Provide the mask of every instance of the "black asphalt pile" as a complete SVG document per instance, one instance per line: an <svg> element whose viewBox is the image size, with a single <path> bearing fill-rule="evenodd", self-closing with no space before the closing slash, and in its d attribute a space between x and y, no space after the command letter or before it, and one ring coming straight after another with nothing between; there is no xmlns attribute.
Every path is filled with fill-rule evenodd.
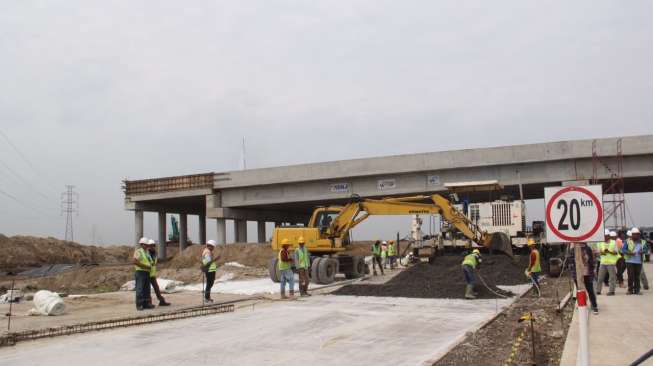
<svg viewBox="0 0 653 366"><path fill-rule="evenodd" d="M433 264L420 263L405 270L383 285L371 285L361 284L344 286L332 294L339 295L389 297L426 298L464 298L464 277L461 267L463 256L443 256L437 258ZM495 286L500 285L514 285L528 283L524 271L527 265L528 257L517 257L516 264L508 257L501 255L485 255L479 272L491 290L504 296L515 296L510 292L503 291ZM493 293L477 279L476 291L479 299L491 299L500 297Z"/></svg>

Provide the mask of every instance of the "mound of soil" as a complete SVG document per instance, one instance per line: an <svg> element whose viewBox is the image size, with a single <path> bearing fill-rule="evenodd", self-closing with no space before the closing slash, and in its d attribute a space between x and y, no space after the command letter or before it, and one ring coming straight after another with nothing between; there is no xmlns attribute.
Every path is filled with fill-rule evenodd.
<svg viewBox="0 0 653 366"><path fill-rule="evenodd" d="M443 256L437 258L433 264L420 263L405 270L383 285L371 285L361 284L345 286L332 293L342 295L389 297L426 298L464 298L464 276L461 268L462 256ZM499 285L515 285L527 282L524 272L526 258L519 258L517 263L512 262L508 257L501 255L485 255L483 264L479 267L479 273L491 289L495 292L505 296L510 296L514 294L501 290L495 286ZM489 291L477 278L476 290L480 299L490 299L500 297Z"/></svg>
<svg viewBox="0 0 653 366"><path fill-rule="evenodd" d="M128 246L121 246L101 247L82 245L74 242L59 240L51 237L43 238L28 236L18 236L8 237L0 234L0 267L5 271L14 271L52 264L123 264L129 262L133 249Z"/></svg>

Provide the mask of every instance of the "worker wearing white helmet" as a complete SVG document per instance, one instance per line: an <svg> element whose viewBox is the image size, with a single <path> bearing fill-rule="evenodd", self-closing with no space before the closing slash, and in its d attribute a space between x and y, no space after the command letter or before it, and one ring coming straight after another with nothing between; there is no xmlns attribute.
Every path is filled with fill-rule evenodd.
<svg viewBox="0 0 653 366"><path fill-rule="evenodd" d="M617 245L615 238L611 237L611 232L606 229L604 241L598 243L598 249L600 257L600 262L597 283L596 293L600 295L607 275L608 279L609 289L607 296L614 296L617 280L617 267L616 267L619 256Z"/></svg>
<svg viewBox="0 0 653 366"><path fill-rule="evenodd" d="M133 260L135 275L135 282L136 304L137 310L141 310L155 308L150 303L150 272L152 263L152 259L148 251L148 238L144 237L139 240L139 248L136 249L133 255Z"/></svg>
<svg viewBox="0 0 653 366"><path fill-rule="evenodd" d="M647 277L645 272L643 263L646 262L648 257L650 253L650 247L646 239L641 238L641 232L637 227L633 227L631 231L633 236L633 240L635 240L635 234L639 239L642 246L642 266L640 276L640 281L642 286L644 290L649 290L649 285Z"/></svg>
<svg viewBox="0 0 653 366"><path fill-rule="evenodd" d="M626 262L628 274L628 294L641 294L640 290L641 282L641 275L643 264L643 253L645 241L641 240L640 232L638 228L633 228L631 233L632 237L628 239L622 249L622 253ZM647 289L648 287L648 282L646 278L645 283Z"/></svg>
<svg viewBox="0 0 653 366"><path fill-rule="evenodd" d="M211 298L211 290L214 284L216 275L217 267L216 261L220 259L220 256L214 253L217 244L215 240L209 240L206 244L201 256L202 270L205 276L206 280L206 286L204 290L204 303L212 303L213 301Z"/></svg>
<svg viewBox="0 0 653 366"><path fill-rule="evenodd" d="M165 301L165 299L162 295L159 287L156 275L157 273L157 264L158 260L156 250L156 241L152 239L148 239L148 251L150 255L151 259L150 280L151 285L154 290L156 296L159 301L159 306L170 306L171 304ZM152 304L151 297L150 299L150 304Z"/></svg>

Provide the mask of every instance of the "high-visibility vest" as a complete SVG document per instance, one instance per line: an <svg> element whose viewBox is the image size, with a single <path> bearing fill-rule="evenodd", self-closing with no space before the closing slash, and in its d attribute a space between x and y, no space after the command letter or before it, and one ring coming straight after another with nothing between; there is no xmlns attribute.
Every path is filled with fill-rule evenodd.
<svg viewBox="0 0 653 366"><path fill-rule="evenodd" d="M217 270L217 265L215 261L212 262L213 257L211 252L207 249L205 249L202 254L202 264L205 265L211 262L211 263L208 268L208 272L216 272Z"/></svg>
<svg viewBox="0 0 653 366"><path fill-rule="evenodd" d="M157 266L158 260L156 257L151 257L152 261L151 262L150 277L156 277L157 271L156 264Z"/></svg>
<svg viewBox="0 0 653 366"><path fill-rule="evenodd" d="M281 256L283 249L279 251L278 256L278 269L281 271L291 269L291 262L286 262L282 261Z"/></svg>
<svg viewBox="0 0 653 366"><path fill-rule="evenodd" d="M472 253L466 256L465 257L462 263L462 265L468 265L475 269L477 265L477 259L476 255Z"/></svg>
<svg viewBox="0 0 653 366"><path fill-rule="evenodd" d="M601 254L600 261L601 259L601 264L608 265L615 265L619 259L619 255L617 254L605 253L607 254ZM601 242L598 244L599 250L601 253L605 250L616 252L617 250L616 245L616 241L611 240L607 243L605 242Z"/></svg>
<svg viewBox="0 0 653 366"><path fill-rule="evenodd" d="M380 256L381 254L381 249L380 245L372 245L372 254L375 256Z"/></svg>
<svg viewBox="0 0 653 366"><path fill-rule="evenodd" d="M149 266L151 265L151 258L149 254L146 250L142 248L138 248L135 253L138 254L139 260L138 258L138 262L142 264L142 265ZM151 270L142 268L136 265L134 267L135 272L136 271L141 271L148 272Z"/></svg>
<svg viewBox="0 0 653 366"><path fill-rule="evenodd" d="M531 267L530 272L536 273L540 273L541 271L540 254L538 250L536 249L534 249L535 257L536 255L535 264Z"/></svg>
<svg viewBox="0 0 653 366"><path fill-rule="evenodd" d="M628 239L626 243L627 249L630 252L634 251L637 243L635 243L632 239ZM624 256L625 260L629 260L634 255L625 254Z"/></svg>
<svg viewBox="0 0 653 366"><path fill-rule="evenodd" d="M381 248L381 256L382 258L386 258L388 254L387 247L384 249L385 248Z"/></svg>
<svg viewBox="0 0 653 366"><path fill-rule="evenodd" d="M388 247L388 256L394 256L398 253L396 253L396 248L395 244L390 244Z"/></svg>
<svg viewBox="0 0 653 366"><path fill-rule="evenodd" d="M300 247L299 246L294 253L297 253L297 260L298 258L297 268L304 269L308 269L310 266L310 256L305 246L302 251L302 248Z"/></svg>

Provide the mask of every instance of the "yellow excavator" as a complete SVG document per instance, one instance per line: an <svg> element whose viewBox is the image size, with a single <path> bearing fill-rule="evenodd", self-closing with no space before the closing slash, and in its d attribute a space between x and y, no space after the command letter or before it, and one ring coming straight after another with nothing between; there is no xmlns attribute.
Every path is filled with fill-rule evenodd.
<svg viewBox="0 0 653 366"><path fill-rule="evenodd" d="M500 251L513 258L510 238L505 233L486 233L454 207L452 203L441 195L435 194L427 196L417 196L397 198L371 199L363 199L356 195L352 196L351 201L343 206L318 207L313 213L307 227L275 227L271 247L276 251L280 250L282 239L289 239L293 251L297 246L298 237L304 237L306 246L312 257L310 278L313 283L328 284L334 282L336 273L343 273L347 279L363 277L368 270L363 256L355 256L342 254L350 243L349 236L350 230L372 215L403 215L428 214L439 215L472 241L493 251ZM272 280L279 283L279 275L276 256L269 261L269 273ZM435 256L435 247L429 255Z"/></svg>

